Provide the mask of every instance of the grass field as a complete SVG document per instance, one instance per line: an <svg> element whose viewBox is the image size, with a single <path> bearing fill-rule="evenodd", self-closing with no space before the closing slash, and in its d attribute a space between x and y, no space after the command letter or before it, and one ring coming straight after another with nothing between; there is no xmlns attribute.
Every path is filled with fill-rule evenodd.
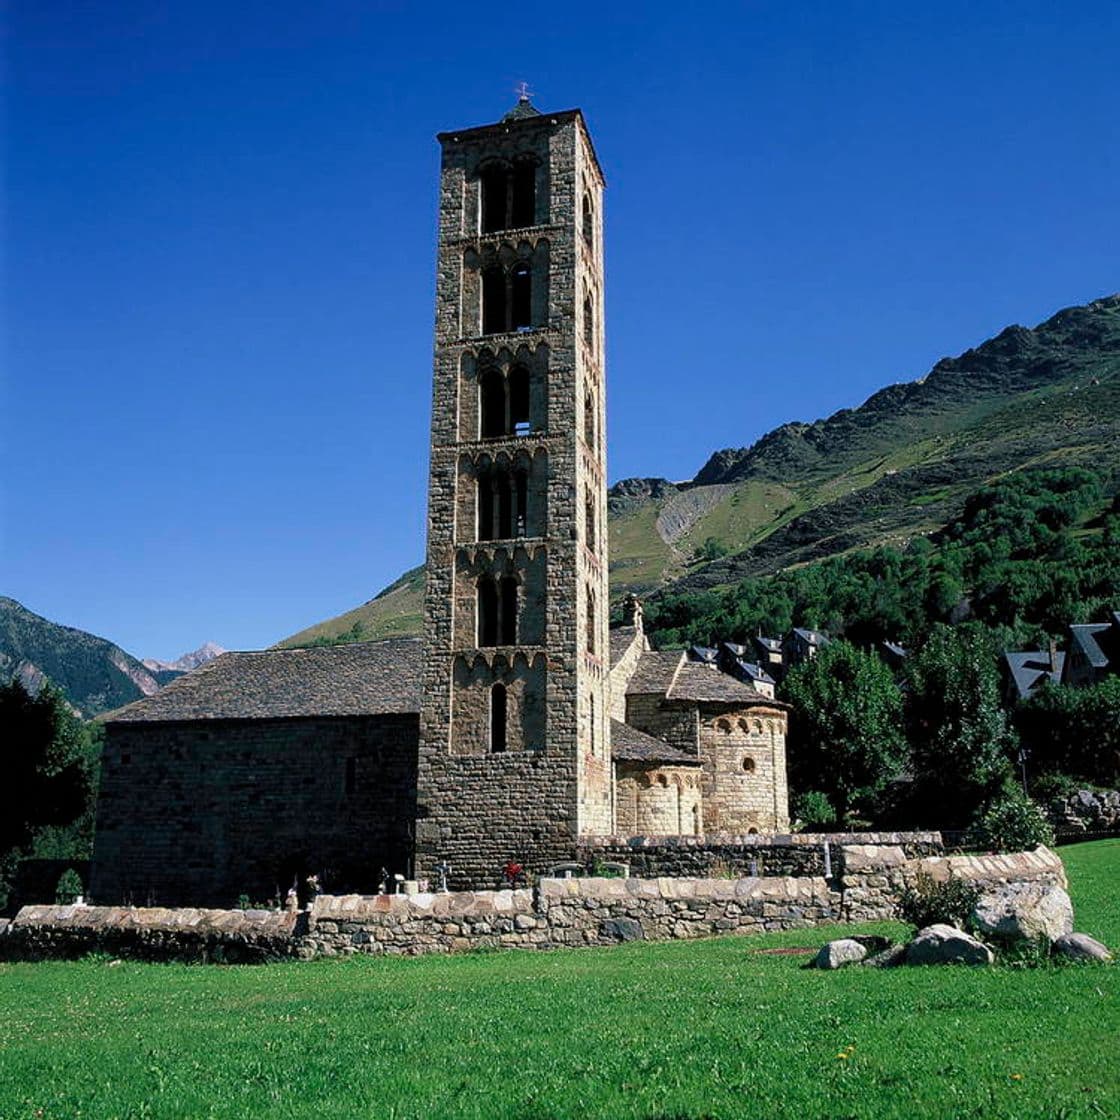
<svg viewBox="0 0 1120 1120"><path fill-rule="evenodd" d="M231 968L87 962L0 966L0 1117L494 1117L797 1118L898 1117L1054 1118L1120 1116L1120 968L1103 966L803 971L804 957L774 950L821 944L828 930L768 936L542 953L511 952L422 959L371 959ZM1079 928L1120 946L1120 840L1064 848Z"/></svg>

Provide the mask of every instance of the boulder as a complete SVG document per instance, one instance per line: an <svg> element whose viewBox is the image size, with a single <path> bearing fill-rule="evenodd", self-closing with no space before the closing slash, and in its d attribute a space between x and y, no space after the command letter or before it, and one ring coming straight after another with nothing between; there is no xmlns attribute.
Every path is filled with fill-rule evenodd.
<svg viewBox="0 0 1120 1120"><path fill-rule="evenodd" d="M621 942L644 939L645 935L643 926L638 920L624 917L603 920L600 925L599 936L604 940Z"/></svg>
<svg viewBox="0 0 1120 1120"><path fill-rule="evenodd" d="M837 969L845 965L862 961L867 955L867 949L855 939L838 939L827 943L820 949L814 961L815 968L832 970Z"/></svg>
<svg viewBox="0 0 1120 1120"><path fill-rule="evenodd" d="M981 933L1008 941L1047 939L1052 942L1073 931L1073 911L1070 897L1061 887L1041 882L1006 883L983 892L973 909L973 920Z"/></svg>
<svg viewBox="0 0 1120 1120"><path fill-rule="evenodd" d="M907 951L906 945L894 943L868 957L862 962L865 967L885 968L892 967L905 963Z"/></svg>
<svg viewBox="0 0 1120 1120"><path fill-rule="evenodd" d="M974 964L991 964L994 959L992 951L980 941L960 929L944 924L934 924L919 931L913 941L907 946L905 959L908 964L920 965L953 963Z"/></svg>
<svg viewBox="0 0 1120 1120"><path fill-rule="evenodd" d="M1057 938L1051 946L1053 955L1065 957L1072 960L1109 962L1113 959L1113 955L1106 946L1088 935L1080 933L1070 933Z"/></svg>

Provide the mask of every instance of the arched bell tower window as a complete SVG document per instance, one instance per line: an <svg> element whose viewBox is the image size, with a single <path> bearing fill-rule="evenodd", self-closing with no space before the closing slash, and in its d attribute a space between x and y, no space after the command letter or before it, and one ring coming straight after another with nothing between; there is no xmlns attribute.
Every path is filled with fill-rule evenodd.
<svg viewBox="0 0 1120 1120"><path fill-rule="evenodd" d="M582 212L582 230L583 236L589 248L593 250L594 244L594 219L593 204L589 193L585 192L583 197Z"/></svg>
<svg viewBox="0 0 1120 1120"><path fill-rule="evenodd" d="M482 328L483 334L501 333L507 330L507 304L506 277L503 269L499 266L490 266L482 270Z"/></svg>
<svg viewBox="0 0 1120 1120"><path fill-rule="evenodd" d="M593 304L590 295L585 297L583 308L583 321L584 341L589 351L594 353L595 345L595 330Z"/></svg>
<svg viewBox="0 0 1120 1120"><path fill-rule="evenodd" d="M501 645L515 645L517 640L517 625L519 588L517 579L509 575L498 580L484 576L478 583L477 639L479 648L489 648Z"/></svg>
<svg viewBox="0 0 1120 1120"><path fill-rule="evenodd" d="M533 226L536 221L536 165L530 159L521 159L515 163L512 175L511 188L511 223L514 228Z"/></svg>
<svg viewBox="0 0 1120 1120"><path fill-rule="evenodd" d="M508 382L509 406L509 433L515 435L527 435L530 431L530 373L524 366L515 366L510 372Z"/></svg>
<svg viewBox="0 0 1120 1120"><path fill-rule="evenodd" d="M518 587L517 580L512 577L504 577L500 583L500 641L502 645L515 645L517 641Z"/></svg>
<svg viewBox="0 0 1120 1120"><path fill-rule="evenodd" d="M594 398L589 391L585 396L584 407L584 440L588 447L594 450L596 446L595 434L596 420Z"/></svg>
<svg viewBox="0 0 1120 1120"><path fill-rule="evenodd" d="M482 233L499 231L507 228L507 216L509 185L509 172L504 164L491 164L481 171L480 180L482 196Z"/></svg>
<svg viewBox="0 0 1120 1120"><path fill-rule="evenodd" d="M506 539L525 536L527 532L529 485L528 471L521 467L511 470L501 465L480 472L477 481L477 539L482 541Z"/></svg>
<svg viewBox="0 0 1120 1120"><path fill-rule="evenodd" d="M585 537L586 547L593 551L596 547L596 526L595 509L593 497L589 490L585 495Z"/></svg>
<svg viewBox="0 0 1120 1120"><path fill-rule="evenodd" d="M478 584L477 638L479 647L485 648L499 645L499 607L498 590L494 580L484 577Z"/></svg>
<svg viewBox="0 0 1120 1120"><path fill-rule="evenodd" d="M479 173L481 193L481 232L486 233L498 232L507 229L528 227L536 224L536 190L537 164L531 156L516 159L512 166L499 162L487 164Z"/></svg>
<svg viewBox="0 0 1120 1120"><path fill-rule="evenodd" d="M490 689L490 753L500 753L507 750L507 730L508 700L506 686L501 683L495 683Z"/></svg>
<svg viewBox="0 0 1120 1120"><path fill-rule="evenodd" d="M496 438L506 434L506 385L499 371L494 368L485 372L480 380L480 433L482 438Z"/></svg>
<svg viewBox="0 0 1120 1120"><path fill-rule="evenodd" d="M597 623L596 600L595 594L592 588L587 587L586 616L586 646L587 652L593 654L597 653L596 627Z"/></svg>
<svg viewBox="0 0 1120 1120"><path fill-rule="evenodd" d="M532 327L532 275L529 265L523 263L515 266L511 272L510 283L510 298L511 312L509 329L515 330Z"/></svg>

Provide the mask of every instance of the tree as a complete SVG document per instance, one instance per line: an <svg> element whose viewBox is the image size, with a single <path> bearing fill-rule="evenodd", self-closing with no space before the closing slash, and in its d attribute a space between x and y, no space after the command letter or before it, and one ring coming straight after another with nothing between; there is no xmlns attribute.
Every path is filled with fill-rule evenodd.
<svg viewBox="0 0 1120 1120"><path fill-rule="evenodd" d="M788 752L791 783L797 789L823 791L841 820L860 802L866 800L900 772L907 755L902 716L902 696L887 666L874 654L866 653L839 639L824 647L815 657L794 669L784 682L782 696L794 706Z"/></svg>
<svg viewBox="0 0 1120 1120"><path fill-rule="evenodd" d="M0 688L0 856L7 856L30 843L37 827L69 824L81 815L90 800L90 778L85 756L86 736L80 720L70 712L61 694L48 685L33 698L17 679Z"/></svg>
<svg viewBox="0 0 1120 1120"><path fill-rule="evenodd" d="M909 659L907 669L909 729L914 777L912 808L918 824L954 827L964 826L997 791L1011 772L1010 761L1017 743L1000 706L997 653L985 628L975 623L953 628L940 624L934 627L925 643Z"/></svg>
<svg viewBox="0 0 1120 1120"><path fill-rule="evenodd" d="M1029 750L1030 770L1034 774L1061 773L1092 783L1110 785L1120 779L1120 677L1109 677L1095 685L1082 689L1047 684L1015 711L1014 721L1024 746Z"/></svg>

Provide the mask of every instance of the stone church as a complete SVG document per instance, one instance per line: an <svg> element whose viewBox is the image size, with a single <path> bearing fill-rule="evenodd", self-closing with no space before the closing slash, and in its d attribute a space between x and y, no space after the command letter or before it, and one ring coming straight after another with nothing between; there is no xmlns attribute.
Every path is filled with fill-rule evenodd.
<svg viewBox="0 0 1120 1120"><path fill-rule="evenodd" d="M510 860L536 873L583 856L586 841L603 837L728 835L781 831L788 826L785 762L786 707L758 689L680 651L654 651L644 635L640 604L628 598L619 626L609 627L605 437L603 175L580 110L542 114L524 97L499 123L442 134L425 620L423 639L227 654L107 718L90 893L98 903L231 904L242 894L264 900L306 873L320 873L328 890L376 891L384 873L429 879L438 864L450 865L453 886L495 885Z"/></svg>

